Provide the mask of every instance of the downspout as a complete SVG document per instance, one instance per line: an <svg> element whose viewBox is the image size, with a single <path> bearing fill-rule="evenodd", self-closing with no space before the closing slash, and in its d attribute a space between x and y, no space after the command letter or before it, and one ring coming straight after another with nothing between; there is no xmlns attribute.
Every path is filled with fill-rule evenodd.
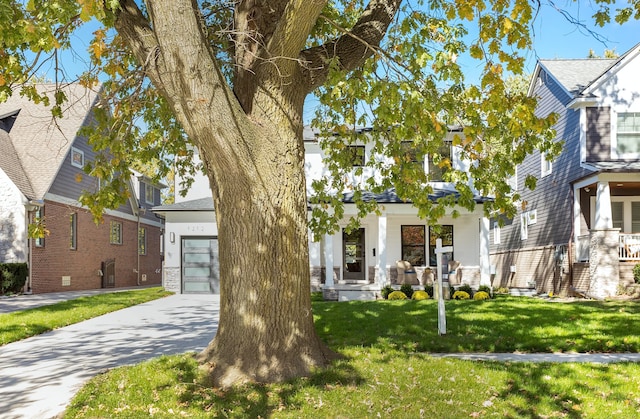
<svg viewBox="0 0 640 419"><path fill-rule="evenodd" d="M136 237L137 237L135 249L136 255L137 264L136 271L137 278L136 281L137 286L140 286L140 254L139 250L140 240L140 233L141 217L141 213L144 209L142 207L138 207L137 212L137 233Z"/></svg>
<svg viewBox="0 0 640 419"><path fill-rule="evenodd" d="M28 256L27 260L28 266L28 271L26 287L27 287L25 294L29 295L32 294L32 278L33 256L34 242L33 238L29 237L28 227L31 222L31 215L33 211L37 208L42 208L44 205L44 201L40 200L29 200L25 206L26 212L27 242Z"/></svg>

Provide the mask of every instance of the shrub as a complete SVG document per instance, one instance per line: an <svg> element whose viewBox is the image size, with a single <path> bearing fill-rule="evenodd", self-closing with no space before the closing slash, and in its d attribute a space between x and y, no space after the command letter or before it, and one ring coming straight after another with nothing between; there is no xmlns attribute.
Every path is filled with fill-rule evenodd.
<svg viewBox="0 0 640 419"><path fill-rule="evenodd" d="M433 285L427 285L424 288L424 290L432 299L434 295L434 289Z"/></svg>
<svg viewBox="0 0 640 419"><path fill-rule="evenodd" d="M25 285L28 274L27 263L0 263L0 294L17 293L21 291Z"/></svg>
<svg viewBox="0 0 640 419"><path fill-rule="evenodd" d="M499 287L495 292L495 293L500 294L509 294L509 289L506 287Z"/></svg>
<svg viewBox="0 0 640 419"><path fill-rule="evenodd" d="M470 295L466 291L462 291L458 290L456 291L455 291L452 298L458 300L465 300L470 299Z"/></svg>
<svg viewBox="0 0 640 419"><path fill-rule="evenodd" d="M429 299L430 297L428 293L426 291L418 290L413 293L412 298L414 300L422 300Z"/></svg>
<svg viewBox="0 0 640 419"><path fill-rule="evenodd" d="M410 299L412 296L414 291L411 285L409 284L403 284L402 286L401 284L400 291L401 291Z"/></svg>
<svg viewBox="0 0 640 419"><path fill-rule="evenodd" d="M491 287L490 287L486 285L480 285L478 289L478 292L482 291L485 292L491 296L492 292L491 291Z"/></svg>
<svg viewBox="0 0 640 419"><path fill-rule="evenodd" d="M407 299L407 297L405 293L401 291L392 291L388 296L388 300L403 300Z"/></svg>
<svg viewBox="0 0 640 419"><path fill-rule="evenodd" d="M491 298L489 294L485 291L477 291L473 297L474 300L486 300Z"/></svg>
<svg viewBox="0 0 640 419"><path fill-rule="evenodd" d="M636 264L633 269L633 274L635 282L635 283L640 284L640 263L638 264Z"/></svg>
<svg viewBox="0 0 640 419"><path fill-rule="evenodd" d="M457 288L458 291L462 291L467 293L469 296L470 298L474 294L472 289L470 285L468 284L463 284Z"/></svg>
<svg viewBox="0 0 640 419"><path fill-rule="evenodd" d="M381 290L381 296L385 299L387 299L390 293L391 293L395 290L389 285L385 285Z"/></svg>

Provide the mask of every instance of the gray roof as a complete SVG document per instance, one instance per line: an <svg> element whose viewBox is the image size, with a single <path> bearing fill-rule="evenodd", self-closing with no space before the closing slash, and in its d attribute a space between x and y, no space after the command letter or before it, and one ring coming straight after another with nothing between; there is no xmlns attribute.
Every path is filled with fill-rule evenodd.
<svg viewBox="0 0 640 419"><path fill-rule="evenodd" d="M564 86L566 90L574 96L578 96L582 91L603 74L616 63L619 59L556 59L554 60L540 60L539 63L543 67L560 83Z"/></svg>
<svg viewBox="0 0 640 419"><path fill-rule="evenodd" d="M162 212L185 211L214 211L213 200L211 196L203 198L187 201L171 204L153 207L151 211L162 213Z"/></svg>
<svg viewBox="0 0 640 419"><path fill-rule="evenodd" d="M3 170L9 178L18 188L27 199L34 199L35 195L32 186L26 173L19 159L10 137L6 131L0 129L0 170Z"/></svg>
<svg viewBox="0 0 640 419"><path fill-rule="evenodd" d="M363 193L363 201L369 201L373 200L379 203L411 203L411 201L401 199L397 194L394 188L390 188L382 193L376 194L368 192ZM428 199L435 202L437 199L452 195L457 199L460 195L458 191L439 188L434 188L432 193L428 195ZM492 198L476 195L473 200L477 203L482 203L493 200ZM351 192L343 194L343 199L345 203L352 203L354 202L353 198L354 194Z"/></svg>
<svg viewBox="0 0 640 419"><path fill-rule="evenodd" d="M32 191L22 190L25 195L32 194L34 199L43 199L55 178L62 163L69 151L78 131L87 120L90 115L90 109L96 104L98 92L88 89L78 84L72 84L61 87L68 99L62 110L63 117L54 120L51 113L51 108L41 104L36 104L16 92L5 102L0 103L0 115L7 115L20 110L8 134L17 157L23 169L21 176L25 176L25 181L15 183L22 189L28 182L32 186ZM50 97L51 103L54 103L53 95L56 86L52 84L41 84L37 86L39 92L46 94ZM7 159L0 161L1 168L6 171L13 171L4 165L15 165Z"/></svg>

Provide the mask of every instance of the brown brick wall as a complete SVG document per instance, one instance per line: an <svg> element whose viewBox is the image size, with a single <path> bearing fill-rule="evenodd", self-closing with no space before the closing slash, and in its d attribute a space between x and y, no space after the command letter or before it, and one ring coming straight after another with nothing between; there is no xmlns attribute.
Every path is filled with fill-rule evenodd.
<svg viewBox="0 0 640 419"><path fill-rule="evenodd" d="M105 215L102 224L95 225L91 215L87 210L46 200L44 210L46 226L50 233L45 239L45 247L33 247L32 262L30 273L32 292L40 293L102 288L102 279L98 274L102 261L115 258L116 264L115 287L131 287L137 285L137 222ZM140 274L147 274L147 280L140 285L161 285L160 231L157 227L142 225L146 228L147 242L147 255L140 255ZM112 245L109 241L110 220L119 220L122 224L123 245ZM77 250L70 249L70 230L69 217L72 212L77 212ZM62 276L71 276L70 286L62 286Z"/></svg>

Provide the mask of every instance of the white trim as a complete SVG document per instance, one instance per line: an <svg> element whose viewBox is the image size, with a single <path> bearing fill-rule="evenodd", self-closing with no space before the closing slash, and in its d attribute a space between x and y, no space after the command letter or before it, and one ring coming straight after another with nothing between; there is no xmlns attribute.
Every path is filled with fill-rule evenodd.
<svg viewBox="0 0 640 419"><path fill-rule="evenodd" d="M551 174L552 172L553 166L553 162L551 161L547 161L546 158L546 153L542 152L540 153L541 163L541 177L545 177Z"/></svg>
<svg viewBox="0 0 640 419"><path fill-rule="evenodd" d="M523 212L520 217L520 236L522 241L527 240L528 238L528 210L527 212Z"/></svg>
<svg viewBox="0 0 640 419"><path fill-rule="evenodd" d="M611 107L610 116L611 124L610 122L611 130L610 136L611 140L610 151L612 158L623 159L640 159L640 152L633 153L629 153L621 154L618 150L618 130L617 123L618 115L623 114L640 113L640 111L635 111L628 109L621 111L614 111Z"/></svg>
<svg viewBox="0 0 640 419"><path fill-rule="evenodd" d="M493 243L496 244L500 244L501 242L501 229L499 225L498 221L494 221L493 226L493 239L494 237Z"/></svg>

